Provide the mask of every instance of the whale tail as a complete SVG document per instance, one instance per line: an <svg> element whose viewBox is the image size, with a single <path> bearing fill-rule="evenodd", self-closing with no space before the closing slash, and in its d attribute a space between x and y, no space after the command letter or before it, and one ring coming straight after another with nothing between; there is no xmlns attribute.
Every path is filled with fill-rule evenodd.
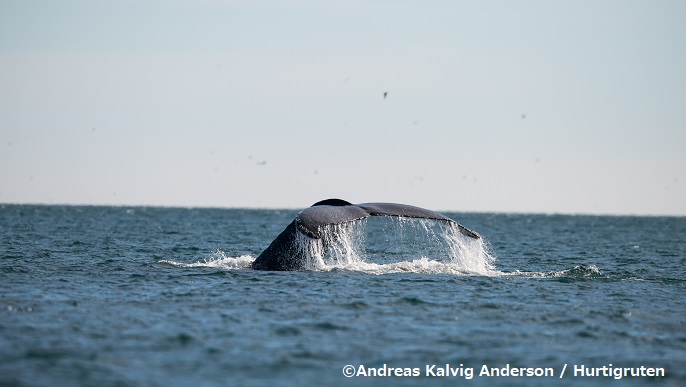
<svg viewBox="0 0 686 387"><path fill-rule="evenodd" d="M262 270L302 270L306 259L305 252L300 249L297 240L299 233L314 239L320 239L323 226L341 224L373 216L391 216L430 219L452 223L457 226L461 233L471 238L480 239L479 235L446 216L426 209L409 205L393 203L374 203L352 204L342 199L328 199L317 202L312 206L301 211L296 217L258 257L252 264L253 269Z"/></svg>

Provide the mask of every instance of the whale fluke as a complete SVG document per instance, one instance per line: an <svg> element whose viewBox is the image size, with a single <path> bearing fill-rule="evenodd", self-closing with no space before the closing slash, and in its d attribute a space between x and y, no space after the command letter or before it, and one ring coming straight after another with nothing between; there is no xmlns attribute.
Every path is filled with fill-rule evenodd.
<svg viewBox="0 0 686 387"><path fill-rule="evenodd" d="M324 226L341 224L373 216L390 216L431 219L448 222L456 225L461 233L475 239L481 238L478 234L461 225L452 219L441 214L425 209L409 205L393 203L371 203L353 204L340 199L328 199L316 203L312 206L301 211L296 217L258 257L252 264L253 269L262 270L298 270L303 268L305 259L305 252L298 248L297 241L298 233L314 239L320 239L322 230Z"/></svg>

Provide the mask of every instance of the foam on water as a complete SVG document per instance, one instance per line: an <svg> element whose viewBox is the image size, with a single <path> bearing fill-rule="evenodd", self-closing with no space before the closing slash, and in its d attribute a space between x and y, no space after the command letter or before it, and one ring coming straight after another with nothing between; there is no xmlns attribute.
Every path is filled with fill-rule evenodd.
<svg viewBox="0 0 686 387"><path fill-rule="evenodd" d="M305 258L302 269L312 271L351 271L372 274L408 273L499 276L517 276L535 278L571 279L596 278L604 276L595 265L579 265L569 269L545 272L532 272L526 271L502 272L494 267L495 257L489 253L487 245L483 238L475 239L463 235L455 224L426 219L412 219L386 216L386 223L382 226L370 224L368 219L328 226L320 230L321 238L316 240L298 232L295 244ZM192 263L186 263L164 260L158 262L180 267L206 267L230 270L249 269L256 257L249 255L233 257L220 250L216 250L203 260Z"/></svg>
<svg viewBox="0 0 686 387"><path fill-rule="evenodd" d="M250 268L252 263L255 259L255 257L248 255L244 255L237 257L231 257L226 255L226 253L220 250L216 250L207 258L197 262L191 263L185 263L166 260L161 260L157 262L172 265L178 267L208 267L226 269L243 269Z"/></svg>

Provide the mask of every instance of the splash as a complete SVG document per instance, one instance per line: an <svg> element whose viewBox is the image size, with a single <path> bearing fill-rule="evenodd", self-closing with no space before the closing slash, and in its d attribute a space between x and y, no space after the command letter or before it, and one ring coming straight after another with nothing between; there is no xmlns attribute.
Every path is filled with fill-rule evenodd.
<svg viewBox="0 0 686 387"><path fill-rule="evenodd" d="M491 275L496 273L494 266L495 259L488 251L487 246L483 239L474 239L463 235L455 224L427 219L414 219L395 217L381 217L386 219L377 224L367 219L336 225L329 225L320 230L322 237L315 240L299 233L297 243L306 258L303 269L319 271L345 270L380 274L400 272Z"/></svg>
<svg viewBox="0 0 686 387"><path fill-rule="evenodd" d="M363 250L364 241L365 237L360 226L365 221L358 221L334 225L330 225L320 230L321 238L317 239L310 238L301 233L297 233L296 244L306 258L304 264L303 269L308 270L327 270L332 267L342 267L351 265L364 260L360 252Z"/></svg>
<svg viewBox="0 0 686 387"><path fill-rule="evenodd" d="M495 257L489 253L487 245L483 239L474 239L463 235L455 224L429 219L416 219L397 217L375 217L334 225L328 225L320 230L321 238L315 239L298 232L296 238L296 247L305 258L301 270L320 271L352 271L372 274L411 273L469 275L499 275L494 266ZM220 250L216 250L207 258L195 263L183 263L166 260L158 262L179 267L210 267L230 270L250 268L255 257L248 255L232 257Z"/></svg>
<svg viewBox="0 0 686 387"><path fill-rule="evenodd" d="M495 264L495 257L489 253L486 243L483 238L477 239L466 237L461 233L457 225L451 223L449 232L442 234L450 247L452 262L466 271L483 274L495 272L494 262Z"/></svg>

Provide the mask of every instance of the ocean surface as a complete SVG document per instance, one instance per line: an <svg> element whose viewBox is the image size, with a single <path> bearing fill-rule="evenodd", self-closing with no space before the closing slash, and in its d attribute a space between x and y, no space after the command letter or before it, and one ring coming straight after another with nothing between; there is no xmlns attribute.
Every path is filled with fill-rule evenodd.
<svg viewBox="0 0 686 387"><path fill-rule="evenodd" d="M88 206L0 205L0 386L196 386L483 385L686 385L686 217L581 216L468 213L445 213L483 237L481 241L470 240L439 222L376 217L342 227L331 240L315 249L308 271L272 272L251 270L250 264L292 220L298 211Z"/></svg>

